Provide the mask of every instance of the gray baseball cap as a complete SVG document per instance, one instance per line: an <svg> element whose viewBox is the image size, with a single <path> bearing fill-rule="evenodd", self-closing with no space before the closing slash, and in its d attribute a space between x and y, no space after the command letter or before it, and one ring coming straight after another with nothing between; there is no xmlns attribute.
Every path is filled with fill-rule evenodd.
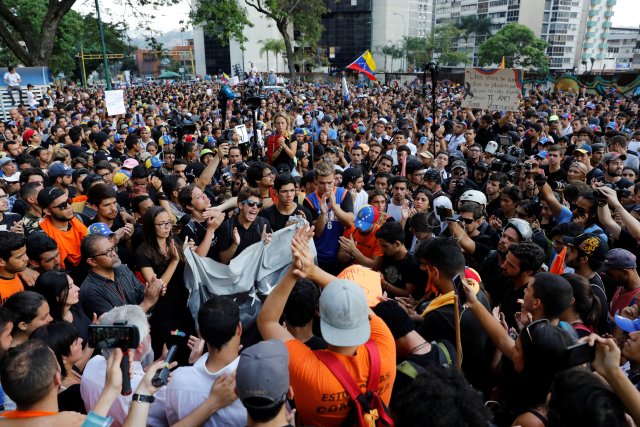
<svg viewBox="0 0 640 427"><path fill-rule="evenodd" d="M236 373L236 392L245 407L260 409L266 409L273 408L285 401L289 386L289 355L287 347L281 342L276 340L269 340L260 342L248 348L241 353Z"/></svg>
<svg viewBox="0 0 640 427"><path fill-rule="evenodd" d="M324 289L319 299L320 325L323 337L327 343L337 346L356 346L366 343L370 337L370 327L367 301L364 292L358 285L351 281L343 279L338 279L329 283Z"/></svg>

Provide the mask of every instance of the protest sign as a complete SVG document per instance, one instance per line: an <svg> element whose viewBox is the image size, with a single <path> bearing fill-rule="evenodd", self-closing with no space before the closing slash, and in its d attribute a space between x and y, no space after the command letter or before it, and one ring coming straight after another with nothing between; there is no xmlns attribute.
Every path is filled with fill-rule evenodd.
<svg viewBox="0 0 640 427"><path fill-rule="evenodd" d="M504 111L513 111L518 109L520 104L520 96L522 93L522 84L523 74L522 70L512 69L497 69L465 68L465 75L464 92L461 106L464 107Z"/></svg>
<svg viewBox="0 0 640 427"><path fill-rule="evenodd" d="M107 111L108 116L113 116L126 113L126 110L124 102L124 90L106 90L105 93L105 100Z"/></svg>
<svg viewBox="0 0 640 427"><path fill-rule="evenodd" d="M347 279L359 285L364 291L369 307L375 307L380 302L378 298L382 296L380 273L359 265L351 265L342 271L337 277L341 279Z"/></svg>
<svg viewBox="0 0 640 427"><path fill-rule="evenodd" d="M242 125L235 126L235 132L239 135L240 139L239 143L248 143L250 140L246 127L243 123Z"/></svg>

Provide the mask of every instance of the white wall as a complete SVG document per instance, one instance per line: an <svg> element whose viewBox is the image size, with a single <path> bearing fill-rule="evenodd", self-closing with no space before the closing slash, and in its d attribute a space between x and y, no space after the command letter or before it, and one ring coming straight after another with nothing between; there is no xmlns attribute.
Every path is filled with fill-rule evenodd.
<svg viewBox="0 0 640 427"><path fill-rule="evenodd" d="M377 53L377 49L388 44L394 44L400 42L402 38L409 30L409 12L410 0L373 0L372 5L372 53L377 66L381 72L384 67L384 55ZM394 72L400 69L401 60L397 59L394 62ZM391 65L391 57L388 57L387 62L388 69Z"/></svg>

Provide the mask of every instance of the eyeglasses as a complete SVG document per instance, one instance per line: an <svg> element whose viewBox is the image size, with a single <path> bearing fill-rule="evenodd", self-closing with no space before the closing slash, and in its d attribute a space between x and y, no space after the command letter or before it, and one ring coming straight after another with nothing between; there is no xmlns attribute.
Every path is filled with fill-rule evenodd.
<svg viewBox="0 0 640 427"><path fill-rule="evenodd" d="M112 172L105 172L107 173L99 174L100 177L104 178L108 176L112 175Z"/></svg>
<svg viewBox="0 0 640 427"><path fill-rule="evenodd" d="M526 326L525 330L528 336L531 343L533 343L533 339L530 331L535 325L544 324L544 323L548 324L550 320L546 319L540 319L538 320L533 322L527 326Z"/></svg>
<svg viewBox="0 0 640 427"><path fill-rule="evenodd" d="M256 207L260 209L263 205L262 202L257 202L249 200L245 200L245 201L240 202L252 208Z"/></svg>
<svg viewBox="0 0 640 427"><path fill-rule="evenodd" d="M118 251L118 247L116 246L114 246L102 253L96 254L93 256L92 257L92 258L96 258L102 256L113 257Z"/></svg>
<svg viewBox="0 0 640 427"><path fill-rule="evenodd" d="M67 200L63 202L56 206L52 206L51 208L56 208L62 210L66 210L70 205L70 200Z"/></svg>
<svg viewBox="0 0 640 427"><path fill-rule="evenodd" d="M452 171L452 175L455 176L461 176L466 175L467 172L464 170L455 170L457 171Z"/></svg>
<svg viewBox="0 0 640 427"><path fill-rule="evenodd" d="M156 226L160 228L170 228L173 226L173 222L171 221L165 221L167 222L155 223L155 227Z"/></svg>
<svg viewBox="0 0 640 427"><path fill-rule="evenodd" d="M471 218L467 218L461 217L460 220L464 222L464 223L468 225L469 225L476 221L475 220Z"/></svg>

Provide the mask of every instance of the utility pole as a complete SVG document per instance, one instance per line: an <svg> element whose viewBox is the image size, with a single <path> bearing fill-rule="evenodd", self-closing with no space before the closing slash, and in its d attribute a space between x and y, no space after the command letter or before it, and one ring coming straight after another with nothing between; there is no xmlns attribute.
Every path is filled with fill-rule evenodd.
<svg viewBox="0 0 640 427"><path fill-rule="evenodd" d="M110 74L109 65L107 58L106 45L105 46L104 33L100 13L99 4L99 0L95 0L95 3L97 15L98 27L100 36L102 53L103 59L103 63L105 71L105 78L106 82L107 90L112 90L110 78Z"/></svg>

